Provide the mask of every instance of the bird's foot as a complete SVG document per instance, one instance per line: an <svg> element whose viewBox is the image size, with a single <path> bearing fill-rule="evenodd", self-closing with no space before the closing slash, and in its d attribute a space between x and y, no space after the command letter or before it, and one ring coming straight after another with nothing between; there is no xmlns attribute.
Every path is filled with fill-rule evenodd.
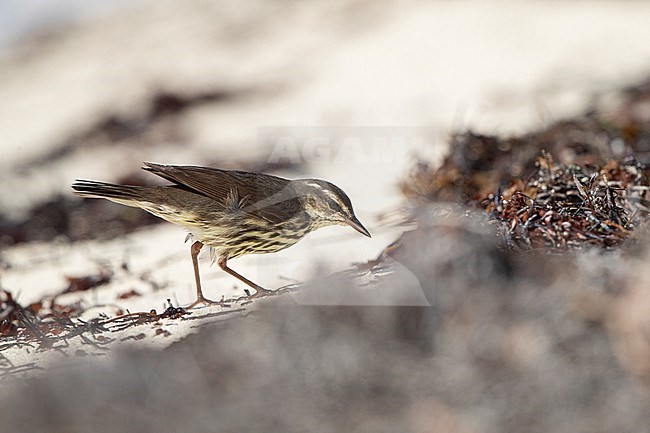
<svg viewBox="0 0 650 433"><path fill-rule="evenodd" d="M251 295L249 294L251 293L247 293L249 299L256 299L275 295L277 294L275 290L270 290L266 289L259 287L261 288L257 288L255 293Z"/></svg>
<svg viewBox="0 0 650 433"><path fill-rule="evenodd" d="M257 287L255 293L251 294L250 289L244 289L246 296L244 299L250 301L254 299L258 299L278 295L288 291L284 288L280 288L275 290L271 290L260 287Z"/></svg>
<svg viewBox="0 0 650 433"><path fill-rule="evenodd" d="M191 304L184 308L190 309L198 307L205 307L210 306L217 305L225 307L229 307L231 304L223 299L219 301L214 301L206 298L202 296L200 296Z"/></svg>

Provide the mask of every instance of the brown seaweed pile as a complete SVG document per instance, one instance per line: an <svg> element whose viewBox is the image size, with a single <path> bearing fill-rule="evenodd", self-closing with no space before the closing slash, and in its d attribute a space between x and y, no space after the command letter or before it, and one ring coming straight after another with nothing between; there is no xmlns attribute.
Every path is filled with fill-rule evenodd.
<svg viewBox="0 0 650 433"><path fill-rule="evenodd" d="M114 340L108 336L113 332L123 330L130 327L147 323L156 323L163 319L177 319L191 313L182 308L174 307L168 300L169 306L161 313L157 313L155 309L148 312L141 312L121 314L110 318L103 314L90 320L86 321L78 317L79 313L83 311L80 305L59 305L54 297L46 309L41 302L25 306L16 301L11 293L3 289L0 293L0 351L10 347L26 345L41 350L49 349L68 344L68 340L77 337L81 338L86 345L101 346L109 343ZM0 376L11 372L15 373L15 367L10 365L3 365L0 361Z"/></svg>
<svg viewBox="0 0 650 433"><path fill-rule="evenodd" d="M601 113L595 107L583 116L557 122L541 130L520 136L507 138L477 134L470 131L452 135L449 154L439 167L419 160L408 177L401 185L402 193L417 206L435 202L452 202L486 211L499 227L498 233L509 247L523 249L557 251L593 246L610 248L633 236L636 229L645 225L650 209L648 190L650 185L650 109L650 81L624 92L622 101L616 110Z"/></svg>
<svg viewBox="0 0 650 433"><path fill-rule="evenodd" d="M548 154L538 159L538 172L526 182L516 181L504 192L496 194L484 207L496 221L500 223L499 234L503 236L508 246L526 249L542 249L553 251L582 248L588 245L606 248L616 246L632 235L635 228L645 222L650 211L649 202L645 199L648 189L648 179L645 168L633 159L623 162L612 161L602 167L556 164Z"/></svg>

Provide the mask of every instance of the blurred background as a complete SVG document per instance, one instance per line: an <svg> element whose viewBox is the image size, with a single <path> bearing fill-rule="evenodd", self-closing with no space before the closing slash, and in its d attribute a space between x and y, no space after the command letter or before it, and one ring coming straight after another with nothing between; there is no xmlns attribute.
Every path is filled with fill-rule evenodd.
<svg viewBox="0 0 650 433"><path fill-rule="evenodd" d="M523 134L592 109L615 107L621 90L650 77L650 3L642 1L389 0L241 1L230 0L30 1L7 0L0 3L0 285L26 304L66 288L70 276L111 274L101 290L74 296L85 305L111 303L130 289L143 295L119 302L122 309L160 308L167 297L182 305L192 300L192 271L182 231L133 209L72 197L69 185L77 178L144 184L158 182L140 171L142 161L213 166L328 179L346 190L373 237L370 241L340 228L323 229L276 256L243 258L232 267L269 287L313 279L314 290L337 289L338 299L281 302L243 318L213 324L157 353L154 349L118 351L109 359L59 361L38 379L12 379L0 398L4 425L12 430L95 431L98 424L141 431L348 431L363 432L650 431L647 326L647 252L643 246L621 267L597 256L578 257L573 269L557 262L532 265L507 256L473 224L435 217L429 231L403 245L398 261L409 265L401 283L383 282L385 290L413 294L388 303L366 293L360 301L346 302L345 291L358 283L345 276L330 281L326 276L375 259L405 231L400 183L419 160L437 164L448 150L448 135L461 129L503 135ZM203 274L211 297L237 295L242 290L203 260ZM640 275L629 283L623 274Z"/></svg>

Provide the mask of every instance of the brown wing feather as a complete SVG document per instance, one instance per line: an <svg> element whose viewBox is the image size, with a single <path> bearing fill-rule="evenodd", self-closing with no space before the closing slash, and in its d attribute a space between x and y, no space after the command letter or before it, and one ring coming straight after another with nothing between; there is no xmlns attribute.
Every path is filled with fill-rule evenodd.
<svg viewBox="0 0 650 433"><path fill-rule="evenodd" d="M296 196L290 180L275 176L250 172L220 169L196 166L167 165L145 162L144 170L151 172L176 184L181 185L216 201L226 204L235 191L237 196L245 203L243 211L273 223L279 223L298 213L301 209L300 202Z"/></svg>

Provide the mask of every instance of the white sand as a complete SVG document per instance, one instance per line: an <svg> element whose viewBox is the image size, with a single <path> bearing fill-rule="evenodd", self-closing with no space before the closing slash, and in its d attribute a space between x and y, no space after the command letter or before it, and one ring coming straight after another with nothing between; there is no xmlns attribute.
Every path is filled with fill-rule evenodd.
<svg viewBox="0 0 650 433"><path fill-rule="evenodd" d="M245 257L231 262L233 268L270 288L308 279L316 268L336 272L375 258L404 228L380 226L378 214L396 209L401 199L396 185L409 169L414 153L438 159L445 148L445 136L454 129L472 127L487 132L516 133L580 111L594 95L603 94L644 76L649 69L650 3L629 1L567 2L516 1L388 2L366 4L349 0L340 2L280 3L251 2L245 9L236 1L193 3L144 1L133 10L91 19L21 53L0 60L0 204L4 214L18 217L33 205L57 193L70 194L69 184L77 177L111 181L134 170L143 160L171 163L204 163L208 160L241 161L279 152L288 157L277 141L267 142L269 126L285 128L289 137L337 137L328 143L296 147L306 175L329 179L349 193L360 217L374 235L369 240L344 227L323 228L288 250L273 255ZM183 305L193 300L193 275L183 231L170 225L159 225L110 242L50 243L20 245L1 252L6 268L0 270L1 285L19 296L20 302L30 302L65 288L65 275L82 276L104 269L115 272L111 283L85 293L67 295L66 302L115 303L132 311L162 308L167 297ZM161 120L146 145L134 139L103 146L77 147L54 159L51 153L66 146L67 140L109 114L129 119L140 115L152 95L161 90L195 93L209 88L250 95L199 106L172 121L183 137L169 137ZM214 298L241 295L241 284L203 260L201 264L206 294ZM166 323L174 337L137 339L137 344L165 345L191 332L197 321ZM50 352L11 349L2 353L18 362L46 363ZM405 139L388 145L372 143L372 135ZM326 300L322 303L373 302L352 296ZM116 296L134 288L143 296L117 301ZM397 302L421 305L417 290ZM29 165L44 158L53 160L33 171ZM128 332L156 332L149 324ZM64 351L71 354L81 346L73 342ZM128 263L129 272L119 270L122 262ZM296 126L314 126L305 132Z"/></svg>

